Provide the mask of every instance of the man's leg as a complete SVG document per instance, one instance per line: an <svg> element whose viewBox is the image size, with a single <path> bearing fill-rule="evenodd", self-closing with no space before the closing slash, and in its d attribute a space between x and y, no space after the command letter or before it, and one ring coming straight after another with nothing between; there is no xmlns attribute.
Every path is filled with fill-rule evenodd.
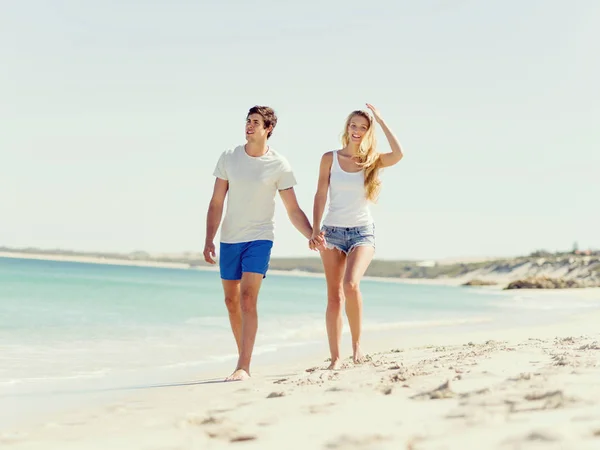
<svg viewBox="0 0 600 450"><path fill-rule="evenodd" d="M235 371L226 381L242 380L247 379L250 375L250 364L258 327L257 306L257 300L262 281L266 274L269 265L271 249L273 244L272 241L261 240L257 241L248 242L242 252L241 262L242 268L242 273L240 287L240 297L242 321L241 348L238 363Z"/></svg>
<svg viewBox="0 0 600 450"><path fill-rule="evenodd" d="M240 298L240 280L228 280L222 279L223 289L224 289L225 303L228 311L230 324L236 343L238 351L238 356L241 352L242 321Z"/></svg>
<svg viewBox="0 0 600 450"><path fill-rule="evenodd" d="M231 328L235 339L238 350L238 356L241 351L242 320L240 298L240 288L242 273L241 257L243 248L243 244L234 244L220 243L220 255L219 264L226 306L228 311Z"/></svg>
<svg viewBox="0 0 600 450"><path fill-rule="evenodd" d="M250 375L250 364L258 327L257 306L258 293L264 276L261 274L247 272L242 274L241 287L241 309L242 321L241 344L241 349L236 369L232 375L225 380L229 381L234 381L247 379Z"/></svg>

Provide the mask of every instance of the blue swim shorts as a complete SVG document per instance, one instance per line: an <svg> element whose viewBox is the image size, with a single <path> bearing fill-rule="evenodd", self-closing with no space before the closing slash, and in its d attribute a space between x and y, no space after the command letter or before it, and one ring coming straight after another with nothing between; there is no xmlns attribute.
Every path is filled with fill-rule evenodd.
<svg viewBox="0 0 600 450"><path fill-rule="evenodd" d="M273 241L269 240L257 240L248 242L236 243L220 243L220 253L219 262L221 278L225 280L241 280L243 272L257 273L262 274L265 279L269 265L271 252L273 245Z"/></svg>
<svg viewBox="0 0 600 450"><path fill-rule="evenodd" d="M327 248L331 249L335 248L347 254L354 248L358 246L370 246L375 248L375 227L373 223L368 225L355 227L337 227L324 225L321 230L325 233L325 239Z"/></svg>

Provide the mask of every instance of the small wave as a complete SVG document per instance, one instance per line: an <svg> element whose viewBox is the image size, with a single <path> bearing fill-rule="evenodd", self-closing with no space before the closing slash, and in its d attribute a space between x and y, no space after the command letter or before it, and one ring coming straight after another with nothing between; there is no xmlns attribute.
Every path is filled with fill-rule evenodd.
<svg viewBox="0 0 600 450"><path fill-rule="evenodd" d="M178 369L183 368L198 367L206 364L210 362L210 360L202 359L204 360L188 361L170 364L158 367L158 369Z"/></svg>
<svg viewBox="0 0 600 450"><path fill-rule="evenodd" d="M286 327L279 327L264 334L262 339L269 343L262 348L262 352L269 352L284 347L302 346L312 342L319 342L323 339L326 339L326 328L322 320L315 320L314 322L305 324L294 328ZM463 317L461 318L455 318L431 320L414 320L394 322L365 322L364 326L364 330L378 331L403 328L420 328L477 324L491 322L493 318L485 317ZM344 327L343 334L351 333L348 327Z"/></svg>
<svg viewBox="0 0 600 450"><path fill-rule="evenodd" d="M1 380L0 383L0 387L3 386L10 386L19 384L23 382L23 380L21 379L11 379L7 380Z"/></svg>
<svg viewBox="0 0 600 450"><path fill-rule="evenodd" d="M325 327L321 320L320 321L295 328L284 328L264 334L265 339L270 340L282 340L286 341L291 340L303 340L312 339L316 337L324 335L326 331Z"/></svg>
<svg viewBox="0 0 600 450"><path fill-rule="evenodd" d="M192 317L185 320L184 323L186 325L198 325L211 327L218 328L225 328L223 329L229 328L224 324L228 323L226 317L207 316L202 317Z"/></svg>
<svg viewBox="0 0 600 450"><path fill-rule="evenodd" d="M103 369L86 372L78 372L68 375L54 376L26 377L0 381L0 385L13 385L25 383L48 382L72 380L84 379L101 378L109 374L113 370L106 368L108 369Z"/></svg>
<svg viewBox="0 0 600 450"><path fill-rule="evenodd" d="M491 306L501 309L511 309L524 310L541 311L564 310L574 310L597 308L598 306L593 304L569 301L561 302L547 302L543 303L541 299L525 298L515 298L515 302L495 302L491 303Z"/></svg>
<svg viewBox="0 0 600 450"><path fill-rule="evenodd" d="M159 367L159 369L180 369L197 367L209 364L216 364L236 360L239 355L232 353L227 353L220 355L212 355L200 360L178 362ZM263 345L255 347L253 351L254 356L270 353L282 350L286 348L299 347L314 343L315 341L303 341L299 342L291 342Z"/></svg>
<svg viewBox="0 0 600 450"><path fill-rule="evenodd" d="M365 324L364 330L379 331L402 328L421 328L445 326L453 326L485 323L492 322L492 319L487 317L474 317L472 318L449 319L441 320L424 320L406 321L386 323L377 323Z"/></svg>

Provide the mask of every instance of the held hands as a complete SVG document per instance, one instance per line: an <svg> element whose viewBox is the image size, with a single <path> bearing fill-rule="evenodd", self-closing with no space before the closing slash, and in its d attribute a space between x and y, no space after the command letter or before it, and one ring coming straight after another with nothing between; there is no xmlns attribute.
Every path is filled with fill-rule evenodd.
<svg viewBox="0 0 600 450"><path fill-rule="evenodd" d="M377 108L371 104L370 103L366 103L366 105L372 113L376 122L379 123L381 123L382 119L381 114Z"/></svg>
<svg viewBox="0 0 600 450"><path fill-rule="evenodd" d="M324 236L324 232L317 232L319 233L314 233L309 241L309 248L314 251L320 251L325 249L326 245Z"/></svg>
<svg viewBox="0 0 600 450"><path fill-rule="evenodd" d="M210 264L216 264L216 261L213 259L216 257L215 246L213 242L212 241L210 242L206 242L205 245L203 253L205 261Z"/></svg>

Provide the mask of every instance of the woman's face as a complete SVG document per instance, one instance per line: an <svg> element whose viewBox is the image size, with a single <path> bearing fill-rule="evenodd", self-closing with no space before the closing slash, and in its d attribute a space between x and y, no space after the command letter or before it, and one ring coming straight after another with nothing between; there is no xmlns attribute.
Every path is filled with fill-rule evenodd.
<svg viewBox="0 0 600 450"><path fill-rule="evenodd" d="M367 132L370 126L369 122L365 117L358 115L354 115L350 120L347 130L349 139L349 141L356 144L360 144L364 136Z"/></svg>

